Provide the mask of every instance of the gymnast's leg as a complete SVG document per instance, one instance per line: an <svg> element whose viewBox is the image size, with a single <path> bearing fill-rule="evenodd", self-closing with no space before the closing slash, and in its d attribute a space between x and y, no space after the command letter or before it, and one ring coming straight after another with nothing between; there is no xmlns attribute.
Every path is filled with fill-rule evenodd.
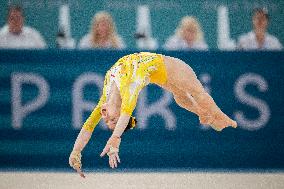
<svg viewBox="0 0 284 189"><path fill-rule="evenodd" d="M190 111L193 110L192 112L196 113L199 117L201 124L206 124L211 126L217 130L221 130L227 126L231 126L235 127L237 126L236 122L232 120L219 109L212 98L204 89L202 85L197 78L192 68L182 61L178 59L170 57L164 56L164 61L166 66L168 77L168 81L165 85L165 88L173 92L174 96L176 91L180 91L179 94L183 93L185 95L176 95L176 98L180 101L179 97L186 98L188 103L184 103L186 100L182 100L183 103L178 103L183 105L183 107L191 107L186 109Z"/></svg>
<svg viewBox="0 0 284 189"><path fill-rule="evenodd" d="M172 85L168 85L165 87L163 87L167 90L173 93L173 97L174 97L176 103L181 107L193 113L194 113L199 116L199 112L200 112L199 108L193 98L188 98L185 93L181 90L180 90L176 87Z"/></svg>
<svg viewBox="0 0 284 189"><path fill-rule="evenodd" d="M172 85L166 84L168 85L163 86L165 89L172 92L176 103L181 107L193 113L194 113L199 116L200 119L202 116L202 112L206 112L204 111L202 111L201 107L200 107L190 94L185 94L184 91L179 90L178 88ZM202 120L200 120L201 125L202 124L205 124L206 121Z"/></svg>

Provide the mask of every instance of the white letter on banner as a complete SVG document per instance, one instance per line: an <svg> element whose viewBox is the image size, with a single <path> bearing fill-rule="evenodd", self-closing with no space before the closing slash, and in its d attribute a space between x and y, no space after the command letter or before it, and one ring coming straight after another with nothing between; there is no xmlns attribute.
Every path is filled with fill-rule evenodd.
<svg viewBox="0 0 284 189"><path fill-rule="evenodd" d="M211 75L208 73L203 73L199 75L199 79L203 86L206 92L210 94L211 92L211 85L210 87L211 82L212 78L211 80Z"/></svg>
<svg viewBox="0 0 284 189"><path fill-rule="evenodd" d="M83 121L83 119L82 121L84 111L92 111L96 105L95 103L89 101L85 101L83 100L84 94L84 90L83 90L85 86L90 84L94 84L98 86L98 87L100 91L103 87L104 78L103 77L91 72L87 73L85 73L79 76L74 83L72 92L73 102L73 115L72 117L73 127L78 129L82 127ZM100 93L101 95L101 90Z"/></svg>
<svg viewBox="0 0 284 189"><path fill-rule="evenodd" d="M147 87L145 87L141 92L139 95L137 110L138 117L139 123L138 125L140 129L145 129L147 126L147 121L151 116L155 115L159 115L164 119L166 124L165 125L168 130L174 130L176 127L176 119L174 114L170 109L168 106L172 103L173 99L172 94L163 90L163 95L159 100L155 102L150 105L147 104Z"/></svg>
<svg viewBox="0 0 284 189"><path fill-rule="evenodd" d="M44 106L47 101L49 97L49 86L46 80L41 76L37 74L33 73L12 73L11 83L12 93L12 127L15 129L19 129L22 127L23 119L30 113ZM36 86L39 90L39 93L37 97L31 101L23 105L21 101L22 93L22 85L25 84L32 84Z"/></svg>
<svg viewBox="0 0 284 189"><path fill-rule="evenodd" d="M261 76L257 74L253 73L243 74L236 82L235 85L235 92L236 96L242 103L250 106L256 108L259 112L260 115L258 119L252 120L250 120L245 117L243 112L239 111L235 112L234 115L236 119L236 120L240 126L248 130L257 130L263 127L269 121L270 117L270 109L267 103L246 93L245 91L245 87L250 84L255 84L261 92L263 92L267 91L268 87L268 85L265 79Z"/></svg>

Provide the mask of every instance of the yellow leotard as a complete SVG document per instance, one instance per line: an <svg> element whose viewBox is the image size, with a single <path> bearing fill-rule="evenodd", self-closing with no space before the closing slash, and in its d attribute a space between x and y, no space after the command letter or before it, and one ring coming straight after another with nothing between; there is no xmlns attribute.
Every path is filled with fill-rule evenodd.
<svg viewBox="0 0 284 189"><path fill-rule="evenodd" d="M166 70L162 56L159 54L144 52L127 55L121 58L108 70L105 77L104 84L103 93L97 105L89 117L86 121L83 126L88 131L92 132L100 120L101 118L101 112L100 114L102 104L106 102L107 98L110 93L112 83L115 82L115 83L120 91L120 95L122 100L121 109L121 114L131 115L136 105L138 96L140 92L144 87L150 83L154 83L159 85L163 85L167 81L167 77Z"/></svg>

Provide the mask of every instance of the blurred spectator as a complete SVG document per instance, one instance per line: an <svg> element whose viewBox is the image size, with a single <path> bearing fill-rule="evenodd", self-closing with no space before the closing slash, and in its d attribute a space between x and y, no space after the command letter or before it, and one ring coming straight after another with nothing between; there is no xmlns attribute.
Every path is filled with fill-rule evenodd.
<svg viewBox="0 0 284 189"><path fill-rule="evenodd" d="M192 49L199 50L207 50L208 46L204 40L203 33L199 23L198 22L194 17L186 16L185 17L184 16L180 22L180 23L173 36L169 37L163 47L164 49L169 50L188 50Z"/></svg>
<svg viewBox="0 0 284 189"><path fill-rule="evenodd" d="M125 44L121 37L116 33L116 29L115 24L110 14L104 11L100 11L93 17L89 33L82 38L79 43L79 48L83 49L94 48L105 48L110 49L108 48L117 49L121 49L125 48Z"/></svg>
<svg viewBox="0 0 284 189"><path fill-rule="evenodd" d="M0 48L13 48L18 49L39 48L45 48L46 46L44 39L42 37L39 32L32 28L27 26L24 26L24 16L22 8L19 6L11 6L9 9L7 19L7 24L0 29Z"/></svg>
<svg viewBox="0 0 284 189"><path fill-rule="evenodd" d="M238 49L247 50L280 50L283 48L281 44L277 38L267 33L267 29L269 20L269 16L266 10L258 8L253 11L252 24L253 22L253 30L246 34L244 34L239 37L238 44Z"/></svg>

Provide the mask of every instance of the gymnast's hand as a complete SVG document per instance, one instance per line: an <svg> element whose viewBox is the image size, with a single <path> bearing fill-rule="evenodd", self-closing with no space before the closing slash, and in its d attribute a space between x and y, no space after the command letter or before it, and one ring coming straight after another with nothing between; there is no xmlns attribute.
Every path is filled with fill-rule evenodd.
<svg viewBox="0 0 284 189"><path fill-rule="evenodd" d="M117 168L118 164L119 162L120 164L120 159L118 154L119 152L119 147L121 140L121 138L119 137L112 136L108 141L105 147L100 155L102 158L106 153L109 157L109 164L111 168Z"/></svg>
<svg viewBox="0 0 284 189"><path fill-rule="evenodd" d="M81 162L81 152L73 150L70 155L69 160L69 165L79 173L82 178L85 178L85 176L81 170L82 165Z"/></svg>

